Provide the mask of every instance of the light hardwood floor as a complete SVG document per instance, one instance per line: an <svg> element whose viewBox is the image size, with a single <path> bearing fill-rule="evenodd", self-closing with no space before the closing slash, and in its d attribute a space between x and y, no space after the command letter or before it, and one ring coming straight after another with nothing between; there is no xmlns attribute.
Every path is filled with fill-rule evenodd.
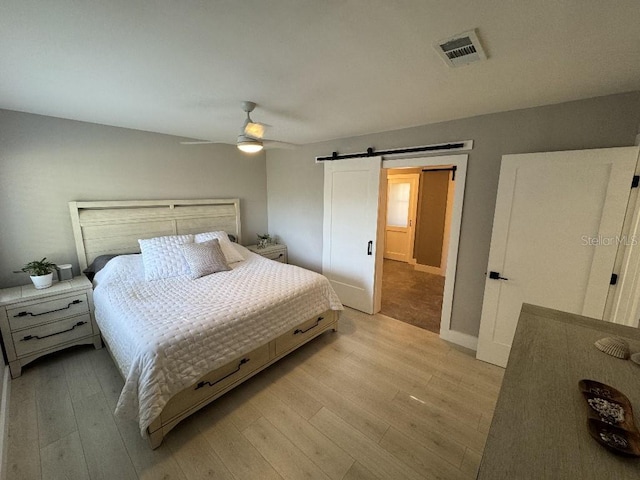
<svg viewBox="0 0 640 480"><path fill-rule="evenodd" d="M9 441L6 469L9 479L197 479L206 478L243 480L250 479L475 479L504 370L484 363L442 341L435 334L381 315L370 316L348 309L342 314L338 333L327 332L178 425L154 452L141 437L135 422L114 418L113 412L123 383L106 350L78 347L51 355L25 368L21 377L12 381L9 414Z"/></svg>

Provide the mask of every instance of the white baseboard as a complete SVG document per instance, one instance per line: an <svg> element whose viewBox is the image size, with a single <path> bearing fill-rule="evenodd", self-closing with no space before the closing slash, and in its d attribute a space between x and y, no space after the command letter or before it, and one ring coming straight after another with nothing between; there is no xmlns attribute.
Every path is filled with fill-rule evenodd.
<svg viewBox="0 0 640 480"><path fill-rule="evenodd" d="M477 351L478 338L474 336L463 333L458 331L450 330L442 330L441 328L440 335L442 339L450 342L472 350Z"/></svg>
<svg viewBox="0 0 640 480"><path fill-rule="evenodd" d="M1 377L2 385L0 400L0 480L6 479L6 461L8 445L8 414L10 390L10 371L8 366L0 362L4 367Z"/></svg>
<svg viewBox="0 0 640 480"><path fill-rule="evenodd" d="M415 270L418 271L424 272L437 275L444 276L444 272L442 268L428 265L424 265L416 263L414 266Z"/></svg>

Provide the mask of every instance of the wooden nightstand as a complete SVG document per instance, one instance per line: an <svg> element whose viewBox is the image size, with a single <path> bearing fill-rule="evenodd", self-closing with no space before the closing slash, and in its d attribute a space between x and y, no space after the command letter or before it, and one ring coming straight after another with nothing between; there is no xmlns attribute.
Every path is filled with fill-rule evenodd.
<svg viewBox="0 0 640 480"><path fill-rule="evenodd" d="M266 258L277 261L283 263L288 263L287 253L287 249L286 245L280 244L272 244L274 245L269 245L263 248L258 248L257 245L252 245L246 246L247 249Z"/></svg>
<svg viewBox="0 0 640 480"><path fill-rule="evenodd" d="M93 312L92 284L84 275L67 281L57 282L47 289L37 290L31 285L0 289L0 327L3 343L8 357L11 374L13 378L20 376L22 367L43 355L74 345L93 343L96 349L102 347L99 329L96 325Z"/></svg>

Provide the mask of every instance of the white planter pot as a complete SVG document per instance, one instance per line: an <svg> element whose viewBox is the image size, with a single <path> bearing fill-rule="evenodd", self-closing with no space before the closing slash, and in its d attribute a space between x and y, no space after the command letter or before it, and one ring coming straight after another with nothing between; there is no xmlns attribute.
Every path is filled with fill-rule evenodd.
<svg viewBox="0 0 640 480"><path fill-rule="evenodd" d="M44 289L50 287L52 284L53 272L45 275L37 276L30 276L31 279L36 289Z"/></svg>

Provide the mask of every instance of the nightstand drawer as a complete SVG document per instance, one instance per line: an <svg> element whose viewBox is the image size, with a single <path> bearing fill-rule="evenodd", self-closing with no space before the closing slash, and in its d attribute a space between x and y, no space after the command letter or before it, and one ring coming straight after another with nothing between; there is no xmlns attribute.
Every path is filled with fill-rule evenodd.
<svg viewBox="0 0 640 480"><path fill-rule="evenodd" d="M280 262L281 263L288 263L287 253L287 249L286 245L282 244L271 244L264 247L258 249L258 245L248 245L246 248L252 252L257 254L265 258Z"/></svg>
<svg viewBox="0 0 640 480"><path fill-rule="evenodd" d="M267 253L261 254L263 257L276 261L283 263L287 263L285 261L285 253L283 252L271 252Z"/></svg>
<svg viewBox="0 0 640 480"><path fill-rule="evenodd" d="M12 335L16 354L18 357L42 350L93 334L90 314L87 314L67 319L62 320L37 327L21 331Z"/></svg>
<svg viewBox="0 0 640 480"><path fill-rule="evenodd" d="M55 299L33 303L7 309L7 314L11 330L15 331L19 329L27 328L54 320L69 317L90 311L86 293L82 292L77 294Z"/></svg>

